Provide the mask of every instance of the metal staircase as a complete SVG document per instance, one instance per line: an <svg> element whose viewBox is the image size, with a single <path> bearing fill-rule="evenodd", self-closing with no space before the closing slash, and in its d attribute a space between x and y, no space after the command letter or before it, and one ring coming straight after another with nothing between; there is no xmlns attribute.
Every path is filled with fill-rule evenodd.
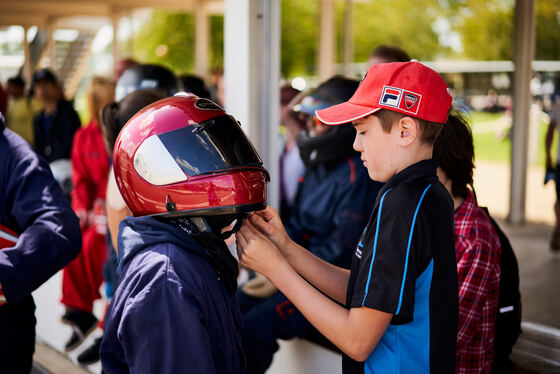
<svg viewBox="0 0 560 374"><path fill-rule="evenodd" d="M54 65L56 74L63 85L66 98L71 98L73 97L87 66L91 53L91 47L96 34L97 30L85 29L87 30L78 30L78 35L76 39L70 42L60 41L55 41L55 53L56 59ZM40 68L50 66L47 45L47 32L43 30L39 30L34 39L30 44L32 70L34 71Z"/></svg>

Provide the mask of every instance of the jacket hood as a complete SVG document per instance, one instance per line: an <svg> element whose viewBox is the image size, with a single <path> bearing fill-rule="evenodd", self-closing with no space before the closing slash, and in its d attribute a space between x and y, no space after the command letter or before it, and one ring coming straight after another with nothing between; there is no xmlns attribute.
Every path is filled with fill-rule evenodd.
<svg viewBox="0 0 560 374"><path fill-rule="evenodd" d="M159 220L153 217L146 216L144 217L128 217L121 222L119 226L118 247L118 260L117 274L120 276L122 270L126 263L130 260L139 252L149 246L165 243L169 243L174 244L188 251L207 257L205 250L202 247L191 235L179 228L171 224Z"/></svg>

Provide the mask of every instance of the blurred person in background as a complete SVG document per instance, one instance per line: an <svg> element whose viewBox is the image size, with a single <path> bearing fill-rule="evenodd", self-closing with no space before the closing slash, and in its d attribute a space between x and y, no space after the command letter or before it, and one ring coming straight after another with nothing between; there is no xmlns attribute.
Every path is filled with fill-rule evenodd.
<svg viewBox="0 0 560 374"><path fill-rule="evenodd" d="M305 166L301 157L297 143L297 138L305 127L305 122L299 118L298 114L292 110L294 105L298 104L302 97L299 90L295 89L289 84L284 84L280 89L280 116L281 124L284 128L284 142L280 159L280 215L286 222L290 216L295 200L300 177L304 176L305 170Z"/></svg>
<svg viewBox="0 0 560 374"><path fill-rule="evenodd" d="M400 62L405 62L410 61L410 58L406 52L400 48L395 46L384 45L380 45L373 50L369 58L368 63L368 67L377 64L381 63Z"/></svg>
<svg viewBox="0 0 560 374"><path fill-rule="evenodd" d="M48 69L41 69L35 73L33 77L32 90L42 106L42 110L35 116L33 125L35 150L50 163L56 160L63 159L69 160L71 156L72 143L75 132L80 128L80 119L71 102L64 100L62 88L54 74Z"/></svg>
<svg viewBox="0 0 560 374"><path fill-rule="evenodd" d="M8 94L0 82L0 114L1 114L5 117L7 112L8 100Z"/></svg>
<svg viewBox="0 0 560 374"><path fill-rule="evenodd" d="M201 98L211 99L211 94L203 79L195 75L191 74L187 74L179 77L178 82L179 89L182 91L189 92L194 94Z"/></svg>
<svg viewBox="0 0 560 374"><path fill-rule="evenodd" d="M33 118L40 110L40 105L36 99L25 96L25 83L21 76L17 76L8 79L7 84L7 91L9 100L9 104L6 117L6 126L21 136L30 144L34 145L33 130Z"/></svg>
<svg viewBox="0 0 560 374"><path fill-rule="evenodd" d="M32 361L35 345L35 304L31 293L78 255L81 247L81 240L78 220L69 205L44 159L36 154L25 140L5 127L3 119L0 114L0 229L4 234L0 242L0 373L29 373L32 368ZM4 240L12 236L12 241Z"/></svg>
<svg viewBox="0 0 560 374"><path fill-rule="evenodd" d="M73 189L71 195L72 207L79 219L83 245L81 254L67 266L63 270L61 303L67 308L61 319L63 323L70 325L73 329L72 335L65 345L65 352L71 351L81 344L88 334L94 330L98 321L93 312L93 302L100 298L99 289L103 281L102 267L106 257L105 238L107 222L105 212L105 196L109 166L109 160L99 125L101 109L108 103L114 100L115 85L111 80L96 76L89 85L87 92L87 102L91 120L86 126L78 130L74 137L71 156Z"/></svg>
<svg viewBox="0 0 560 374"><path fill-rule="evenodd" d="M442 185L450 192L454 205L454 240L459 287L459 311L455 374L482 373L491 374L494 361L494 345L500 286L500 263L501 249L498 234L490 219L477 202L473 187L474 153L474 144L470 126L461 114L456 112L450 114L447 121L434 143L433 156L438 162L437 175Z"/></svg>
<svg viewBox="0 0 560 374"><path fill-rule="evenodd" d="M134 66L139 65L137 61L130 57L127 57L122 59L118 61L115 67L114 74L114 80L116 83L124 72L126 70Z"/></svg>
<svg viewBox="0 0 560 374"><path fill-rule="evenodd" d="M558 142L558 146L556 154L556 161L554 164L551 151L555 132L560 129L560 77L556 83L556 88L552 98L552 106L549 112L550 121L548 125L545 141L546 163L546 170L553 173L556 189L556 200L554 205L555 219L555 224L550 243L550 249L555 253L560 253L560 142Z"/></svg>
<svg viewBox="0 0 560 374"><path fill-rule="evenodd" d="M141 64L139 65L135 65L125 70L120 77L117 82L115 94L115 100L118 101L125 97L128 94L135 91L143 89L154 89L159 90L168 95L173 95L178 91L178 87L176 77L172 71L162 66L151 64Z"/></svg>
<svg viewBox="0 0 560 374"><path fill-rule="evenodd" d="M291 215L286 225L286 230L291 239L325 261L349 269L355 245L371 213L379 190L383 184L371 180L357 152L352 148L356 131L351 123L338 126L328 126L321 123L315 115L315 111L346 101L352 96L358 86L358 81L341 77L333 77L306 94L294 108L306 126L297 139L300 154L306 168L305 176L301 179ZM262 275L258 275L241 286L237 294L244 318L243 341L247 359L247 374L264 373L270 365L274 354L278 349L277 339L287 340L296 337L312 340L336 350L306 319L286 297L269 281Z"/></svg>

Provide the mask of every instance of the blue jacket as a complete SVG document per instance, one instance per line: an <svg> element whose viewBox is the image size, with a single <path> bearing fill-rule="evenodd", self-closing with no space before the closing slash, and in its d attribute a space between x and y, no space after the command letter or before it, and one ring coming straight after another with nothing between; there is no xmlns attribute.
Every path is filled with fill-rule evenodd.
<svg viewBox="0 0 560 374"><path fill-rule="evenodd" d="M107 374L128 373L164 373L237 374L244 373L245 366L241 338L241 315L234 295L227 292L208 261L205 250L188 234L180 229L151 217L127 218L119 225L119 284L111 303L104 322L104 334L100 352L103 369Z"/></svg>
<svg viewBox="0 0 560 374"><path fill-rule="evenodd" d="M19 235L18 243L13 247L0 250L0 281L8 303L21 302L43 283L77 256L81 248L81 235L77 218L52 175L48 164L32 150L28 143L10 130L5 128L0 118L0 224L6 226Z"/></svg>
<svg viewBox="0 0 560 374"><path fill-rule="evenodd" d="M73 140L75 133L80 127L80 119L77 113L73 108L72 102L60 100L54 113L48 132L46 132L41 123L41 120L44 115L44 110L34 117L34 130L35 148L38 154L46 158L49 163L59 159L70 159Z"/></svg>
<svg viewBox="0 0 560 374"><path fill-rule="evenodd" d="M360 159L360 155L355 155L330 164L323 164L314 169L309 170L299 188L291 216L286 226L287 232L293 240L324 260L335 265L349 268L354 247L367 223L379 190L383 184L371 180Z"/></svg>

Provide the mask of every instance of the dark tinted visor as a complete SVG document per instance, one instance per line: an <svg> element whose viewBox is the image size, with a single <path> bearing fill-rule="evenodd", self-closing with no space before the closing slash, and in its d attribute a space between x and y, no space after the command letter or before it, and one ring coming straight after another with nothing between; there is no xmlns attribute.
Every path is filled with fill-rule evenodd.
<svg viewBox="0 0 560 374"><path fill-rule="evenodd" d="M240 126L231 116L224 115L204 122L159 135L158 136L162 143L181 169L189 175L197 175L216 172L228 169L245 166L261 166L262 162L257 153L243 132Z"/></svg>

